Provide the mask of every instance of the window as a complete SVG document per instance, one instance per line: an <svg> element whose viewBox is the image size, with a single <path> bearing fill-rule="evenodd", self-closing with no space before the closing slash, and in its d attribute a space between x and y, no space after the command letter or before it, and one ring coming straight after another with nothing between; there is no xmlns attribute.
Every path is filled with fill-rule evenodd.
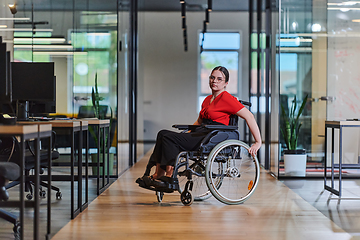
<svg viewBox="0 0 360 240"><path fill-rule="evenodd" d="M229 70L230 76L229 85L228 83L227 91L233 95L239 98L239 86L240 76L239 72L240 46L240 33L236 32L208 32L204 34L200 32L199 37L199 44L201 48L199 63L199 92L198 96L199 96L198 110L200 111L203 100L211 93L211 89L209 87L209 82L208 78L211 70L215 67L220 65L225 67Z"/></svg>

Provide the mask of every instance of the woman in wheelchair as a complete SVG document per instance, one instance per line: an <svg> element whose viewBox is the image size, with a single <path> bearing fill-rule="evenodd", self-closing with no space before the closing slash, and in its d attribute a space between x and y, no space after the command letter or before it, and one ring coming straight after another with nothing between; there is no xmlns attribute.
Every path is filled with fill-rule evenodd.
<svg viewBox="0 0 360 240"><path fill-rule="evenodd" d="M193 125L198 125L194 129L184 132L175 132L166 130L162 130L158 133L154 150L150 158L145 174L135 181L142 187L153 190L157 188L164 187L166 182L170 182L172 177L178 154L183 151L193 151L199 148L200 144L210 130L202 127L204 125L229 125L230 115L237 115L245 120L255 140L255 142L248 150L251 155L256 155L261 145L261 135L257 124L252 113L246 108L234 97L226 91L229 79L229 72L225 67L219 66L213 69L209 77L209 85L213 93L206 97L202 104L202 108L197 119ZM156 166L155 173L150 176L150 168Z"/></svg>

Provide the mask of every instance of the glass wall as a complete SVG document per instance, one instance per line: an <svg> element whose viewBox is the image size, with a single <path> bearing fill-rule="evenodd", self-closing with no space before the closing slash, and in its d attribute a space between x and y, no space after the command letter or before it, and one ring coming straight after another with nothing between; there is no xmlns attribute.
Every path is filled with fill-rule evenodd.
<svg viewBox="0 0 360 240"><path fill-rule="evenodd" d="M360 78L360 71L358 66L360 46L360 19L359 14L360 6L360 2L356 1L349 1L343 2L331 0L327 2L327 21L318 22L321 24L321 29L325 28L327 35L327 63L326 82L327 94L320 97L319 102L326 102L326 120L347 120L351 122L355 120L358 121L360 114ZM360 136L358 128L345 128L342 135L342 149L343 153L342 158L343 166L348 175L358 175L357 170L360 164ZM335 164L339 161L337 157ZM356 167L351 169L347 167ZM329 157L326 161L330 161Z"/></svg>
<svg viewBox="0 0 360 240"><path fill-rule="evenodd" d="M123 3L124 1L119 1L118 24L118 30L117 34L118 42L118 60L117 64L118 84L117 92L118 96L117 111L118 120L117 124L118 134L118 154L120 161L119 160L118 170L120 174L124 172L129 166L129 98L129 66L128 68L129 45L128 43L130 38L129 35L130 30L129 13L129 5Z"/></svg>
<svg viewBox="0 0 360 240"><path fill-rule="evenodd" d="M266 12L265 6L267 1L258 0L256 1L251 1L249 18L250 26L251 32L250 30L249 43L250 52L249 77L250 88L249 90L250 100L252 104L251 111L254 115L259 126L264 146L259 151L258 156L260 163L268 169L270 158L269 154L266 150L269 144L266 141L266 137L270 137L267 131L269 127L269 120L266 116L270 111L268 106L270 99L268 95L270 91L268 84L270 84L270 77L271 71L267 70L267 66L270 62L269 58L270 54L266 51L270 51L269 39L270 33L266 33L266 27L272 23L267 21L267 17L270 12ZM248 132L248 140L250 144L252 140Z"/></svg>
<svg viewBox="0 0 360 240"><path fill-rule="evenodd" d="M36 2L32 4L18 3L17 7L18 11L14 16L15 20L11 21L15 29L11 37L14 45L14 50L13 54L15 62L54 62L56 79L56 112L51 114L52 117L94 117L84 110L88 106L92 106L92 91L95 87L95 78L97 81L97 86L100 98L100 104L106 109L103 117L111 119L110 150L115 156L112 174L117 176L129 167L129 146L128 83L128 60L129 4L124 4L120 1L114 1L113 6L106 10L97 10L99 5L90 1L83 1L73 0L71 4L53 7L58 3L48 0L40 3ZM90 139L90 152L96 152L94 141Z"/></svg>
<svg viewBox="0 0 360 240"><path fill-rule="evenodd" d="M278 8L278 32L274 31L277 35L276 45L278 52L275 70L279 68L279 113L281 105L288 112L296 99L298 108L303 99L307 97L305 108L300 118L302 125L299 132L297 148L306 150L307 160L306 176L323 176L323 168L325 160L325 121L357 119L360 112L358 92L360 88L359 73L357 66L359 34L358 19L357 14L360 9L359 3L355 1L328 1L322 0L294 1L290 0L276 2ZM359 166L359 132L355 128L343 134L343 161L350 166ZM283 136L278 132L280 140L278 159L279 164L278 173L279 177L289 177L284 173L283 162L283 150L286 149ZM352 174L352 170L347 170L348 174ZM280 129L282 124L280 120Z"/></svg>
<svg viewBox="0 0 360 240"><path fill-rule="evenodd" d="M310 174L310 169L315 170L322 167L322 163L324 136L321 135L324 125L317 127L313 125L313 120L318 121L315 117L312 101L312 97L318 94L318 89L314 88L314 84L320 79L313 79L314 70L326 72L326 64L320 66L321 62L317 61L314 62L314 56L320 53L320 49L316 48L313 43L320 40L322 37L319 33L326 31L326 28L322 29L316 19L322 16L326 18L326 14L314 14L315 7L312 1L303 1L299 2L293 1L280 1L279 16L279 29L277 46L279 50L278 54L279 60L278 62L280 83L279 88L279 113L281 108L288 114L292 107L296 105L295 113L298 111L303 99L308 97L304 110L299 120L302 124L298 137L297 148L306 150L307 154L307 164ZM283 136L279 130L280 137L279 152L279 176L285 176L284 169L283 150L287 149L285 143ZM280 129L285 125L280 118ZM320 6L324 12L326 5ZM317 1L318 4L322 1Z"/></svg>

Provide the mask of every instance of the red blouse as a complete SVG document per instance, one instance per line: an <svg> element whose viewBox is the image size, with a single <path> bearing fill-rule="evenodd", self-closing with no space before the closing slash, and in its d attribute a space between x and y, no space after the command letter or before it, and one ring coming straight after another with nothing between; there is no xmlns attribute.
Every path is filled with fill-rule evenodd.
<svg viewBox="0 0 360 240"><path fill-rule="evenodd" d="M202 108L199 115L201 119L209 119L227 125L229 124L230 116L231 115L235 114L244 107L236 98L226 91L224 91L218 95L210 104L210 102L212 95L210 95L206 97L202 104Z"/></svg>

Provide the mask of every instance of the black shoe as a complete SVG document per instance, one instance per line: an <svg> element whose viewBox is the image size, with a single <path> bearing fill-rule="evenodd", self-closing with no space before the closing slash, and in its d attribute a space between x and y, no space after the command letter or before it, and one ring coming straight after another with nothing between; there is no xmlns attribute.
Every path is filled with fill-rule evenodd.
<svg viewBox="0 0 360 240"><path fill-rule="evenodd" d="M173 182L173 178L171 177L163 176L158 179L161 181L167 183L172 183Z"/></svg>
<svg viewBox="0 0 360 240"><path fill-rule="evenodd" d="M139 186L145 186L145 184L142 178L137 178L135 182L139 184Z"/></svg>
<svg viewBox="0 0 360 240"><path fill-rule="evenodd" d="M139 186L144 187L150 187L152 185L151 182L152 181L151 177L147 176L143 175L145 176L140 177L142 178L137 178L135 182L139 184Z"/></svg>
<svg viewBox="0 0 360 240"><path fill-rule="evenodd" d="M164 182L159 180L151 180L151 186L153 186L157 188L166 188L167 186L168 185Z"/></svg>

